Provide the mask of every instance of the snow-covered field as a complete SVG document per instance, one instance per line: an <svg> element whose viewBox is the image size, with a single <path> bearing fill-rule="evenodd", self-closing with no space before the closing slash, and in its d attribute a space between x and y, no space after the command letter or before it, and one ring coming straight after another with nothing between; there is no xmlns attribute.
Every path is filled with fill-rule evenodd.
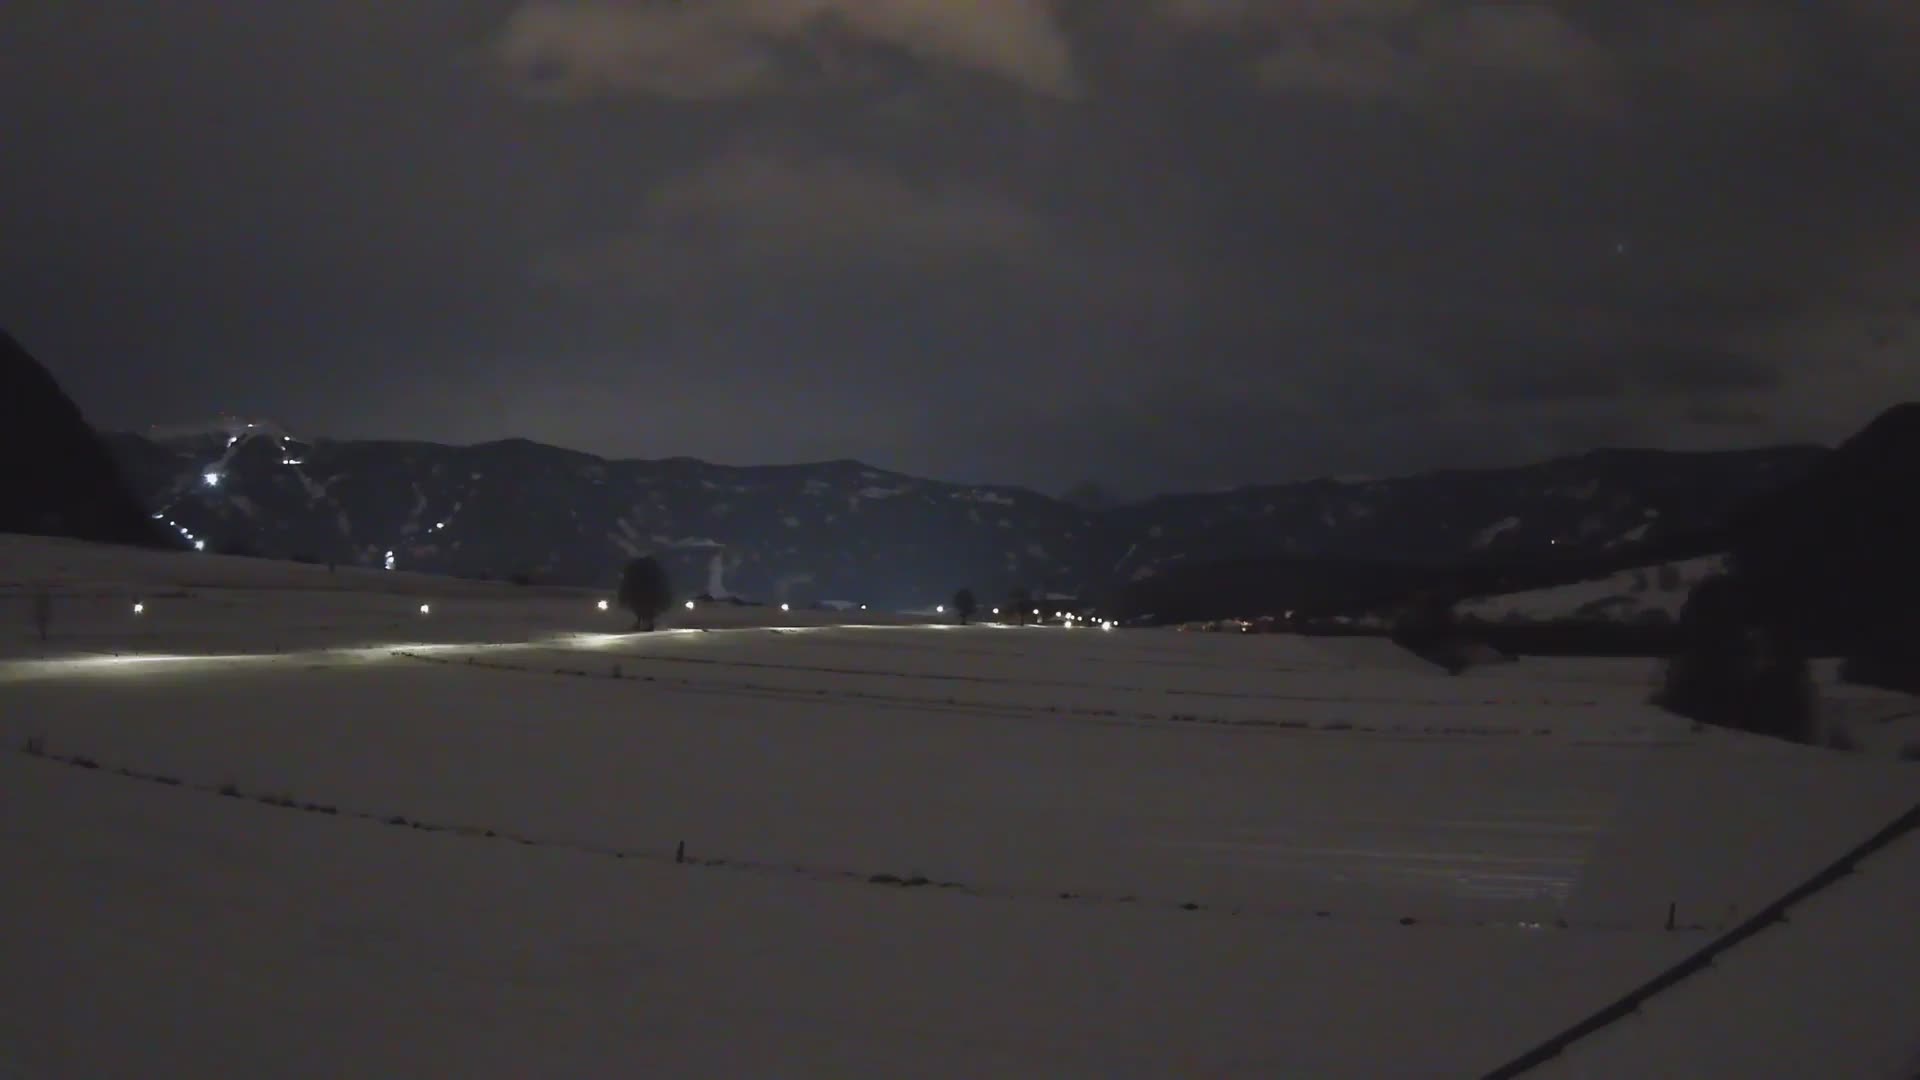
<svg viewBox="0 0 1920 1080"><path fill-rule="evenodd" d="M0 538L0 898L0 1076L304 1075L1473 1076L1497 1067L1700 949L1920 801L1920 767L1693 729L1644 705L1650 665L1617 661L1523 661L1448 678L1378 640L976 626L727 607L681 612L666 632L633 636L589 594ZM1842 1061L1841 1075L1896 1075L1920 1050L1912 987L1884 981L1920 965L1909 902L1920 893L1920 839L1905 837L1805 910L1551 1063L1576 1075L1767 1075L1766 1062ZM28 596L45 586L56 595L52 639L33 637Z"/></svg>

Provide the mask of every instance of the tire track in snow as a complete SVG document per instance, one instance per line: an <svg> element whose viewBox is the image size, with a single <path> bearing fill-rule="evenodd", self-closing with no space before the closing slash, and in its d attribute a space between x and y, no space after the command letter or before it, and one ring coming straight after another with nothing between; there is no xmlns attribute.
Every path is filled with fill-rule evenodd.
<svg viewBox="0 0 1920 1080"><path fill-rule="evenodd" d="M503 828L426 821L395 812L378 812L301 799L288 794L246 791L233 782L213 785L121 766L109 768L88 755L49 752L42 740L29 739L17 752L51 764L283 810L372 823L400 829L698 870L719 870L830 883L951 894L985 900L1032 903L1043 902L1130 907L1139 910L1292 923L1395 924L1406 928L1436 927L1535 932L1549 930L1595 933L1643 933L1651 928L1612 923L1574 924L1563 919L1548 923L1414 917L1340 916L1330 910L1242 904L1224 905L1191 900L1175 901L1143 894L1063 889L979 888L963 882L935 879L919 872L870 871L776 860L690 855L683 840L671 850L652 848L620 848L538 837ZM1698 932L1703 927L1681 927L1678 932Z"/></svg>

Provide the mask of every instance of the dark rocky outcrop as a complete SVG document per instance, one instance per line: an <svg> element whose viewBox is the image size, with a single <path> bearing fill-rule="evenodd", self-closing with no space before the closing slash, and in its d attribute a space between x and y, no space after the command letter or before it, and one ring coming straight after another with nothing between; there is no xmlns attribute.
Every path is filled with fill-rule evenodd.
<svg viewBox="0 0 1920 1080"><path fill-rule="evenodd" d="M61 536L109 543L163 546L167 539L124 482L113 456L49 373L12 337L0 330L0 532Z"/></svg>

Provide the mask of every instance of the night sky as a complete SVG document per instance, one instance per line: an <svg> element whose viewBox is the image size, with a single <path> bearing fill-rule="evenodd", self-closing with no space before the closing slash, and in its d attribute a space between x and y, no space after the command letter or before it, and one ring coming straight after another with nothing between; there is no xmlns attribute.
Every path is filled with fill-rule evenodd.
<svg viewBox="0 0 1920 1080"><path fill-rule="evenodd" d="M1089 478L1124 493L1527 460L1608 443L1710 448L1845 436L1890 402L1920 395L1920 4L1909 0L1479 3L1456 0L545 0L14 0L0 25L0 321L43 359L99 426L128 429L235 414L271 418L304 435L476 441L514 434L609 455L772 463L846 457L942 478L1063 488Z"/></svg>

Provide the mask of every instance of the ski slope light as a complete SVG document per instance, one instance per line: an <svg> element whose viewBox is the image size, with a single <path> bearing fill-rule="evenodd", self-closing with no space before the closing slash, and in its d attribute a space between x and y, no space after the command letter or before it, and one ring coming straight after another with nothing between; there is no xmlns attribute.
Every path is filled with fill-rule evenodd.
<svg viewBox="0 0 1920 1080"><path fill-rule="evenodd" d="M208 471L203 474L203 481L206 486L216 488L220 486L222 479L221 473L215 471Z"/></svg>
<svg viewBox="0 0 1920 1080"><path fill-rule="evenodd" d="M203 552L205 551L205 541L200 539L195 539L193 542L193 546L196 551Z"/></svg>

